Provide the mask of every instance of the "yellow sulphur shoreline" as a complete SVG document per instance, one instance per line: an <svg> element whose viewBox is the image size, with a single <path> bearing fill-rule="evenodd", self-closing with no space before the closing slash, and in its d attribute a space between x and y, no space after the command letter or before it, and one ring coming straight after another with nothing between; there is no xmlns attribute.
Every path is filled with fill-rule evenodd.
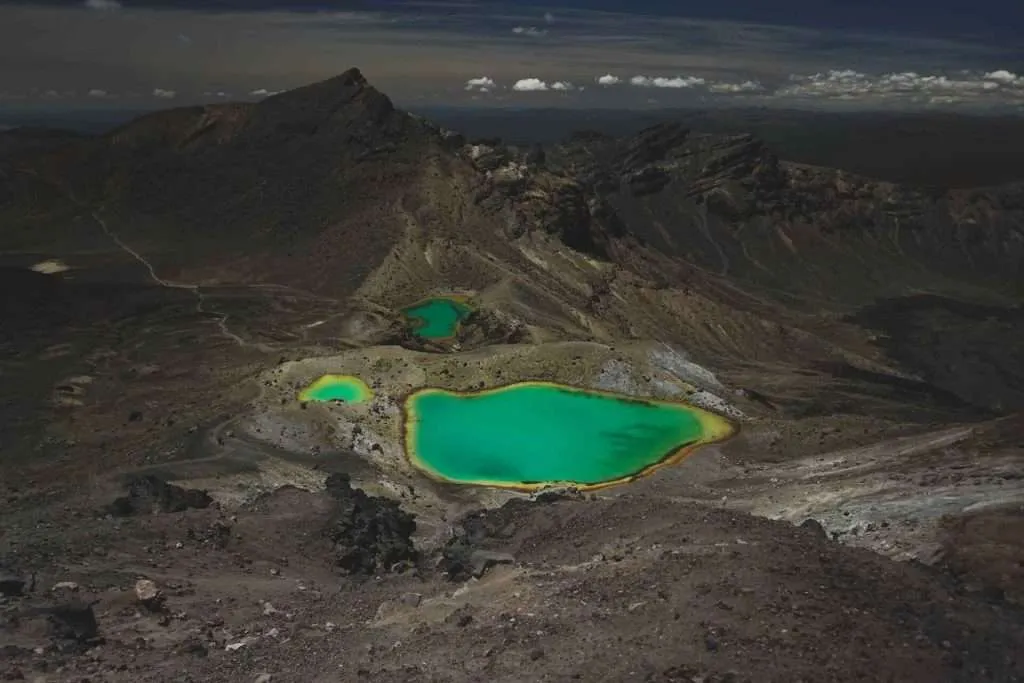
<svg viewBox="0 0 1024 683"><path fill-rule="evenodd" d="M596 490L631 482L648 475L663 467L679 463L701 446L726 440L737 434L738 426L721 416L683 402L633 397L608 391L590 389L543 381L528 381L477 391L460 392L437 388L425 388L410 393L403 402L403 446L406 457L414 468L436 481L464 485L474 485L529 492L556 486L571 486L581 490ZM645 460L645 464L626 475L589 483L569 480L547 480L513 481L481 477L469 479L447 476L424 458L421 452L422 439L418 438L425 423L422 416L417 410L417 403L425 398L442 397L463 400L484 399L510 392L541 388L572 395L607 399L633 408L644 407L685 413L699 424L699 438L677 442L666 452L662 451ZM528 458L533 450L527 449L515 458ZM597 433L603 425L598 421ZM530 430L529 424L520 428Z"/></svg>
<svg viewBox="0 0 1024 683"><path fill-rule="evenodd" d="M352 375L327 374L319 378L299 393L299 401L304 402L318 401L323 402L337 400L349 403L361 403L372 399L374 393L363 380Z"/></svg>

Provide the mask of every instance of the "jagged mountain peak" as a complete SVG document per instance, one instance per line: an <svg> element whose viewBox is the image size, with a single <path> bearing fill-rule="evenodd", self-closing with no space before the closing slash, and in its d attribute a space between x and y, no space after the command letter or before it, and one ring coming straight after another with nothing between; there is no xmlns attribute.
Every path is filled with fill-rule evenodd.
<svg viewBox="0 0 1024 683"><path fill-rule="evenodd" d="M342 120L350 121L361 119L380 124L398 113L388 97L369 84L359 68L351 68L337 76L271 96L256 105L254 112L254 120L297 126L318 125L330 120Z"/></svg>
<svg viewBox="0 0 1024 683"><path fill-rule="evenodd" d="M115 146L174 149L224 143L239 136L251 136L258 139L307 136L334 127L364 134L375 128L393 132L409 123L410 117L396 109L388 97L370 85L359 68L351 68L338 75L325 80L276 94L256 103L242 102L177 108L146 114L112 130L103 138Z"/></svg>

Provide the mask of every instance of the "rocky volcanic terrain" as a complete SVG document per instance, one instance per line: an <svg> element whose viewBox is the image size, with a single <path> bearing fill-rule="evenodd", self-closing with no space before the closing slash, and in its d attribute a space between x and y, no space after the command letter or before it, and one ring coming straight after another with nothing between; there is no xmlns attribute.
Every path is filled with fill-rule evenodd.
<svg viewBox="0 0 1024 683"><path fill-rule="evenodd" d="M0 679L39 681L734 681L1019 681L1024 673L1024 183L972 190L917 189L780 160L750 136L704 135L667 123L621 139L583 132L557 145L523 149L464 137L397 110L354 69L335 78L249 104L186 108L151 114L97 138L37 130L0 132ZM694 403L733 419L739 435L631 484L587 494L564 488L531 495L430 481L410 466L403 452L401 400L425 385L464 391L531 379ZM451 292L469 295L475 310L454 340L431 343L413 336L399 309L425 297ZM297 391L325 373L357 374L375 389L367 405L300 404Z"/></svg>

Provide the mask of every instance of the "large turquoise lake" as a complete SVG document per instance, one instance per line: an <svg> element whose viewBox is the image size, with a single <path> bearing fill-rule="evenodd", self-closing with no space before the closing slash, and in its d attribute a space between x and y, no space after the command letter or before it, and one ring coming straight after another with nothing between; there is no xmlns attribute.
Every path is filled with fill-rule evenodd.
<svg viewBox="0 0 1024 683"><path fill-rule="evenodd" d="M528 382L468 394L438 389L422 389L409 396L405 404L405 434L407 455L414 466L435 478L451 482L523 489L533 489L555 484L570 484L589 489L624 481L661 465L676 461L697 446L731 436L734 427L724 418L685 404L641 399L542 382Z"/></svg>
<svg viewBox="0 0 1024 683"><path fill-rule="evenodd" d="M426 299L406 308L402 309L402 313L409 319L413 333L420 337L430 340L440 340L452 338L457 334L461 323L473 310L466 302L464 297L451 296Z"/></svg>

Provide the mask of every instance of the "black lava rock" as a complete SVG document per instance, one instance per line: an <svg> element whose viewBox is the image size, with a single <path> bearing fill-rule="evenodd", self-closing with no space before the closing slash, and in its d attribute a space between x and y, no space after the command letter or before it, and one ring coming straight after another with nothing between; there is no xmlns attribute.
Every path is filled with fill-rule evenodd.
<svg viewBox="0 0 1024 683"><path fill-rule="evenodd" d="M416 528L414 516L402 510L397 502L383 497L370 496L361 490L352 488L350 477L343 473L330 474L326 482L326 490L337 502L324 533L332 542L336 565L349 574L372 574L390 570L396 566L414 562L418 557L411 538Z"/></svg>
<svg viewBox="0 0 1024 683"><path fill-rule="evenodd" d="M130 479L128 483L128 495L114 500L107 508L108 513L117 517L130 516L135 514L156 512L163 513L181 512L190 509L202 509L208 507L213 501L206 491L195 489L186 489L167 482L155 476L145 475Z"/></svg>

